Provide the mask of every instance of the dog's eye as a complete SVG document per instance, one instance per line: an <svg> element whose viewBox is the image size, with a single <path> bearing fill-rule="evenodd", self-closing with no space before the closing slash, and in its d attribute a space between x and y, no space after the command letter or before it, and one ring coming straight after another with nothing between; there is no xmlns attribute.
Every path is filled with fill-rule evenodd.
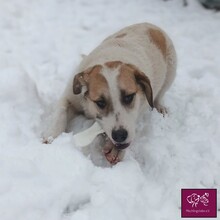
<svg viewBox="0 0 220 220"><path fill-rule="evenodd" d="M104 100L97 100L99 101L95 101L96 105L101 109L104 109L106 105L106 101Z"/></svg>
<svg viewBox="0 0 220 220"><path fill-rule="evenodd" d="M127 105L131 103L133 101L135 94L134 92L133 94L127 95L123 97L123 103Z"/></svg>

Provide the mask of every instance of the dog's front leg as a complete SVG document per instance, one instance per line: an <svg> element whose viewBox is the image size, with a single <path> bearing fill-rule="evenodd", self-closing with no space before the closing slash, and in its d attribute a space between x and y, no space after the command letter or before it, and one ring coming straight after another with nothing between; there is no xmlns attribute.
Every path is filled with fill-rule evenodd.
<svg viewBox="0 0 220 220"><path fill-rule="evenodd" d="M59 135L66 130L68 117L68 112L70 107L70 103L64 98L62 98L55 107L55 109L49 117L48 123L45 130L44 131L42 137L43 135L43 143L47 143L46 144L50 143Z"/></svg>

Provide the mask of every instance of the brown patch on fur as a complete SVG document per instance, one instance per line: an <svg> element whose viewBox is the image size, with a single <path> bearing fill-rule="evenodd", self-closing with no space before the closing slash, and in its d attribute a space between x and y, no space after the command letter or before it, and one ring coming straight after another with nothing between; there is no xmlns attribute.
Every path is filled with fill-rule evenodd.
<svg viewBox="0 0 220 220"><path fill-rule="evenodd" d="M103 116L101 115L106 115L111 111L113 111L113 108L109 93L109 87L107 81L103 75L102 76L101 71L103 67L100 65L96 65L94 66L89 68L82 72L77 74L74 79L73 86L73 90L74 94L79 94L82 92L82 88L83 86L87 86L87 90L84 95L84 98L90 100L94 102L102 100L106 100L106 107L103 109L99 109L97 105L97 108L98 112L97 117L101 118Z"/></svg>
<svg viewBox="0 0 220 220"><path fill-rule="evenodd" d="M107 96L108 94L108 89L109 89L107 81L103 75L99 72L95 72L90 76L88 86L89 98L93 101L95 101L99 99L103 96Z"/></svg>
<svg viewBox="0 0 220 220"><path fill-rule="evenodd" d="M127 33L123 33L118 35L114 38L122 38L127 35Z"/></svg>
<svg viewBox="0 0 220 220"><path fill-rule="evenodd" d="M120 67L118 66L123 64L122 63L121 61L108 61L110 62L106 62L105 65L109 68L115 68L113 69Z"/></svg>
<svg viewBox="0 0 220 220"><path fill-rule="evenodd" d="M96 102L96 101L105 100L106 104L106 106L104 109L100 109L97 105L98 115L97 115L100 119L102 116L103 115L107 115L111 112L113 111L113 106L110 98L109 91L109 87L106 78L99 72L101 71L93 71L93 72L90 76L88 82L88 97L91 101Z"/></svg>
<svg viewBox="0 0 220 220"><path fill-rule="evenodd" d="M134 100L129 104L124 104L124 97L128 95L135 94L137 93L138 89L137 83L136 83L134 75L134 71L129 65L123 64L120 69L120 72L118 76L118 83L121 93L120 98L122 106L123 105L127 108L133 108L135 103Z"/></svg>
<svg viewBox="0 0 220 220"><path fill-rule="evenodd" d="M118 77L119 85L119 86L123 92L124 91L127 95L138 92L141 90L144 92L150 106L153 108L153 94L149 78L135 66L131 64L123 64L120 70L120 73Z"/></svg>
<svg viewBox="0 0 220 220"><path fill-rule="evenodd" d="M166 58L166 54L167 50L166 40L163 33L159 30L150 28L148 32L151 40L160 50L162 54L164 57L165 58Z"/></svg>
<svg viewBox="0 0 220 220"><path fill-rule="evenodd" d="M132 69L129 65L125 64L123 64L120 69L120 72L118 78L119 88L124 91L128 94L135 93L137 92L137 87L136 82L134 76L134 69Z"/></svg>
<svg viewBox="0 0 220 220"><path fill-rule="evenodd" d="M76 94L80 94L82 90L83 85L84 86L87 86L88 84L89 79L90 77L89 78L90 75L99 73L101 71L102 67L101 65L96 65L87 69L82 72L78 73L74 78L73 83L73 93Z"/></svg>

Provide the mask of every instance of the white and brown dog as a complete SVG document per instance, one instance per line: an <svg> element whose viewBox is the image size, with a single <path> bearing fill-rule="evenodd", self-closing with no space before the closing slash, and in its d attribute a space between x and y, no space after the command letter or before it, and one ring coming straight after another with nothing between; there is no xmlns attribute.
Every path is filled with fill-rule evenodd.
<svg viewBox="0 0 220 220"><path fill-rule="evenodd" d="M68 85L57 105L55 111L52 116L52 122L44 134L44 142L48 143L51 139L55 138L66 129L68 120L78 114L83 114L89 118L93 118L100 123L108 138L103 149L106 157L109 162L114 164L121 160L123 156L124 149L128 147L134 138L135 134L136 120L143 110L147 105L158 110L163 115L168 111L161 103L162 98L174 80L176 73L176 54L172 42L165 32L153 25L148 23L142 23L129 26L112 35L107 38L95 49L87 56L83 59L78 68L77 73ZM70 111L72 114L70 118Z"/></svg>

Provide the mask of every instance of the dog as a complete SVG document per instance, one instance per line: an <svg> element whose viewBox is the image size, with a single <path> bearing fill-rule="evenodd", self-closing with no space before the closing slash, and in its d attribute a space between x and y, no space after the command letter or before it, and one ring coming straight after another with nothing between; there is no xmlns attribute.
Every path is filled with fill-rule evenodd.
<svg viewBox="0 0 220 220"><path fill-rule="evenodd" d="M122 160L125 150L131 143L134 138L137 119L146 108L155 108L164 115L168 112L161 101L165 93L170 87L175 78L177 61L176 54L173 43L166 33L158 27L152 24L146 23L142 23L129 26L108 37L96 48L87 56L84 57L57 104L55 110L51 116L52 118L51 123L43 134L44 143L49 143L66 129L68 121L79 114L83 114L87 117L96 120L104 130L107 137L103 149L106 158L110 163L114 164Z"/></svg>

